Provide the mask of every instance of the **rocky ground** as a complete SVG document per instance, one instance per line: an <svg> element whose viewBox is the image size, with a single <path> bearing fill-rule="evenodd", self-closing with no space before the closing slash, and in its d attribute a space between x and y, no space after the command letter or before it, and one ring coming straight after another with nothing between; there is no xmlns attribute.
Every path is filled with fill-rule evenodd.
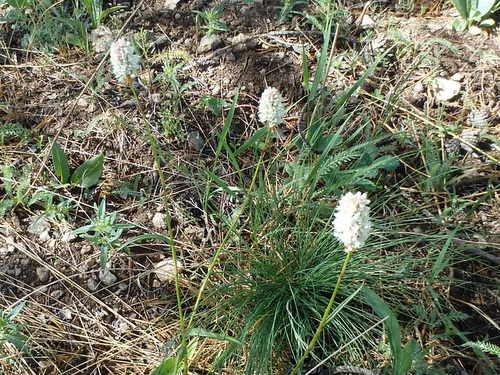
<svg viewBox="0 0 500 375"><path fill-rule="evenodd" d="M121 222L135 225L124 233L123 240L145 233L165 234L163 188L152 156L151 137L155 138L170 196L174 238L181 252L182 294L187 301L195 295L208 261L221 239L221 228L204 212L197 189L201 171L213 163L223 119L207 109L206 98L211 97L229 103L239 91L235 120L228 136L231 144L241 144L257 130L256 108L260 94L268 85L280 89L291 107L276 142L286 145L298 134L304 94L302 87L303 52L314 70L321 37L301 15L314 9L312 4L297 7L298 13L278 24L278 2L226 2L221 19L229 30L207 37L193 12L213 5L202 0L176 1L145 0L113 15L105 24L113 34L133 35L142 50L144 65L136 95L116 82L102 53L85 53L73 47L61 47L51 56L21 49L18 36L7 23L1 25L4 36L0 74L0 122L21 124L29 133L29 140L15 135L2 136L1 151L2 163L17 169L16 185L26 197L51 190L54 202L66 202L48 215L47 204L17 204L0 218L0 307L7 311L20 301L27 302L18 320L29 339L30 355L23 355L11 345L3 347L7 357L0 366L6 374L147 374L165 357L178 326L175 290L170 273L160 267L173 264L166 244L149 240L112 256L108 269L99 268L100 249L85 240L71 236L71 231L87 224L95 214L94 206L106 197L107 211L119 213ZM335 58L327 84L332 96L353 84L381 52L394 45L390 64L379 67L353 101L371 111L375 122L391 91L398 99L393 117L385 119L384 126L393 133L405 132L409 150L427 138L439 139L443 156L453 148L462 156L455 161L462 171L453 183L462 201L475 202L472 216L466 210L449 220L474 228L475 236L461 240L495 256L485 262L498 262L500 238L499 171L499 99L500 37L497 29L472 34L455 32L450 25L456 14L449 4L416 2L412 8L393 1L365 9L355 2L346 1L347 14L340 16ZM500 313L498 287L499 274L479 260L454 271L463 276L491 283L466 293L458 288L448 291L450 302L469 315L459 328L477 333L478 337L498 337ZM101 152L105 153L104 174L97 188L84 191L75 187L55 187L48 140L56 135L73 168ZM222 344L208 339L197 351L194 372L204 374ZM407 186L408 200L425 211L431 224L442 206L427 206L418 188ZM224 191L214 195L212 205L228 212L235 204ZM480 110L489 115L488 125L476 126L470 113ZM219 171L229 185L234 176L229 162L225 171ZM469 373L474 375L474 358L461 358ZM165 58L178 70L173 79L164 68ZM253 162L243 153L242 166ZM436 193L432 199L446 199Z"/></svg>

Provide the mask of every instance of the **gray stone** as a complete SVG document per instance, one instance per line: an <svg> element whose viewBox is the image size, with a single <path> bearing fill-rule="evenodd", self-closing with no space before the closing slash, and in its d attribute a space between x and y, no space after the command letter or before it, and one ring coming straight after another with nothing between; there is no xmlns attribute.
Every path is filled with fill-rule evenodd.
<svg viewBox="0 0 500 375"><path fill-rule="evenodd" d="M103 270L102 267L99 271L99 279L107 286L109 286L115 283L118 279L109 269L110 268L106 267Z"/></svg>
<svg viewBox="0 0 500 375"><path fill-rule="evenodd" d="M50 293L50 296L55 299L59 299L66 293L61 289L56 289Z"/></svg>
<svg viewBox="0 0 500 375"><path fill-rule="evenodd" d="M36 270L36 274L40 282L44 283L48 281L50 275L48 270L44 267L37 267Z"/></svg>
<svg viewBox="0 0 500 375"><path fill-rule="evenodd" d="M93 277L90 277L87 281L87 289L92 292L94 292L98 290L98 285L99 283L97 279Z"/></svg>
<svg viewBox="0 0 500 375"><path fill-rule="evenodd" d="M200 41L197 51L199 53L204 53L215 49L222 45L222 40L219 36L215 35L205 35Z"/></svg>
<svg viewBox="0 0 500 375"><path fill-rule="evenodd" d="M202 138L199 132L197 131L193 131L188 133L187 138L188 144L190 148L191 149L195 151L199 152L203 149L204 143Z"/></svg>

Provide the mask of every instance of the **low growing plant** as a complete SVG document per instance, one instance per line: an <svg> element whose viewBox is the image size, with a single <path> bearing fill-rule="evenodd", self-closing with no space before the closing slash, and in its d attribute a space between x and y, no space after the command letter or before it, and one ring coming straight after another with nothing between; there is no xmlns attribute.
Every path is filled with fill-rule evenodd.
<svg viewBox="0 0 500 375"><path fill-rule="evenodd" d="M123 248L120 239L125 229L129 229L136 226L132 224L120 223L116 221L121 217L115 212L108 214L106 211L106 201L104 198L99 205L95 207L96 214L95 218L91 219L89 224L83 226L77 229L72 233L76 236L79 236L89 241L100 249L100 265L103 270L112 256L119 249Z"/></svg>
<svg viewBox="0 0 500 375"><path fill-rule="evenodd" d="M453 27L458 31L462 31L467 29L474 24L483 27L489 27L494 25L495 23L493 16L500 8L500 1L496 0L451 0L462 18L463 19L456 19L453 23Z"/></svg>
<svg viewBox="0 0 500 375"><path fill-rule="evenodd" d="M222 9L223 11L223 3L221 2L211 8L203 11L193 10L196 15L198 20L203 24L202 29L206 30L207 35L212 35L221 32L229 31L229 28L226 23L220 20Z"/></svg>
<svg viewBox="0 0 500 375"><path fill-rule="evenodd" d="M102 153L93 158L88 160L83 163L72 172L69 167L68 160L62 149L57 142L54 142L52 149L52 158L55 170L55 174L59 178L61 183L65 184L67 183L84 188L88 188L97 184L101 176L104 166L104 154Z"/></svg>
<svg viewBox="0 0 500 375"><path fill-rule="evenodd" d="M19 350L26 350L26 343L27 339L20 331L20 327L14 321L16 317L22 310L26 302L22 302L16 304L11 310L10 312L0 310L0 348L2 348L5 343L9 343L15 346ZM0 354L0 359L2 357Z"/></svg>

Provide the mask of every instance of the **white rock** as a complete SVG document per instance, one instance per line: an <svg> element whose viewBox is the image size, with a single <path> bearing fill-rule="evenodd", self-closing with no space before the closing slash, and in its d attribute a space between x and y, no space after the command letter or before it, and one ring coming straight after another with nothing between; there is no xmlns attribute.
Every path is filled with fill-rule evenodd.
<svg viewBox="0 0 500 375"><path fill-rule="evenodd" d="M372 28L375 26L375 22L370 16L365 14L362 18L360 24L363 29Z"/></svg>
<svg viewBox="0 0 500 375"><path fill-rule="evenodd" d="M461 84L459 82L437 77L435 81L434 87L436 95L436 100L441 101L448 101L456 97L459 93L461 88Z"/></svg>
<svg viewBox="0 0 500 375"><path fill-rule="evenodd" d="M152 220L153 227L156 229L161 230L166 228L165 218L166 216L165 214L160 212L156 212L153 217Z"/></svg>
<svg viewBox="0 0 500 375"><path fill-rule="evenodd" d="M462 81L465 77L465 73L461 72L458 72L454 74L450 77L450 79L458 82Z"/></svg>
<svg viewBox="0 0 500 375"><path fill-rule="evenodd" d="M173 10L175 9L180 0L165 0L163 4L163 7L164 9Z"/></svg>
<svg viewBox="0 0 500 375"><path fill-rule="evenodd" d="M469 27L468 32L470 34L475 36L476 35L480 35L482 31L481 30L480 28L474 25L473 25Z"/></svg>
<svg viewBox="0 0 500 375"><path fill-rule="evenodd" d="M172 258L168 258L155 264L154 272L159 280L163 282L173 282L175 279L175 269L174 262ZM177 270L180 271L184 268L181 263L177 261Z"/></svg>
<svg viewBox="0 0 500 375"><path fill-rule="evenodd" d="M31 218L31 223L28 228L28 232L34 234L38 235L40 240L43 242L45 242L51 238L49 233L51 226L47 218L43 215L38 215Z"/></svg>

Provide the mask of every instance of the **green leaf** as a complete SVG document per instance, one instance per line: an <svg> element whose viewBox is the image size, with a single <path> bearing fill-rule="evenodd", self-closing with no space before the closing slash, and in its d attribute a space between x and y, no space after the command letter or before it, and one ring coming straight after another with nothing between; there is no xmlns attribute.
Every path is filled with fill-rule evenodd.
<svg viewBox="0 0 500 375"><path fill-rule="evenodd" d="M442 272L449 263L449 257L446 256L449 248L455 236L456 231L449 233L446 243L443 246L433 266L432 267L431 274L429 277L429 284L433 283L435 278Z"/></svg>
<svg viewBox="0 0 500 375"><path fill-rule="evenodd" d="M402 349L399 358L395 358L395 363L393 371L394 374L402 375L406 375L411 368L413 356L417 349L416 342L412 338Z"/></svg>
<svg viewBox="0 0 500 375"><path fill-rule="evenodd" d="M26 301L22 301L22 302L16 304L12 309L9 314L9 319L14 319L21 311L24 307L26 303Z"/></svg>
<svg viewBox="0 0 500 375"><path fill-rule="evenodd" d="M374 292L370 289L365 287L364 292L368 304L373 308L375 312L380 318L384 318L388 317L385 324L387 331L390 343L392 354L395 359L399 358L401 350L401 335L399 323L387 304Z"/></svg>
<svg viewBox="0 0 500 375"><path fill-rule="evenodd" d="M187 331L187 336L191 336L204 337L210 338L222 341L227 341L231 343L239 346L243 346L242 342L230 336L219 334L214 333L201 328L192 328Z"/></svg>
<svg viewBox="0 0 500 375"><path fill-rule="evenodd" d="M452 25L455 30L459 32L466 30L468 23L466 20L457 18L453 21Z"/></svg>
<svg viewBox="0 0 500 375"><path fill-rule="evenodd" d="M495 3L498 0L477 0L475 1L476 3L474 9L478 11L481 17L487 16L490 12L493 7L494 7Z"/></svg>
<svg viewBox="0 0 500 375"><path fill-rule="evenodd" d="M467 19L468 19L470 11L470 5L468 0L452 0L453 3L455 7L458 11L462 18Z"/></svg>
<svg viewBox="0 0 500 375"><path fill-rule="evenodd" d="M251 147L256 148L260 141L266 137L269 132L269 128L265 127L260 127L262 128L257 129L253 135L241 146L235 151L234 155L236 156L242 153Z"/></svg>
<svg viewBox="0 0 500 375"><path fill-rule="evenodd" d="M200 103L209 108L215 115L220 116L222 113L222 109L229 106L229 103L220 98L218 98L210 96L205 96L201 98Z"/></svg>
<svg viewBox="0 0 500 375"><path fill-rule="evenodd" d="M24 351L24 349L26 342L26 337L18 332L14 332L14 333L2 335L4 340L5 340L13 345L19 350Z"/></svg>
<svg viewBox="0 0 500 375"><path fill-rule="evenodd" d="M0 217L3 217L14 205L14 201L11 199L5 198L0 201Z"/></svg>
<svg viewBox="0 0 500 375"><path fill-rule="evenodd" d="M176 375L178 374L177 363L177 358L175 357L170 357L165 359L164 359L160 365L154 370L149 374L151 375Z"/></svg>
<svg viewBox="0 0 500 375"><path fill-rule="evenodd" d="M103 170L104 158L104 154L102 153L95 157L86 161L75 170L71 179L71 183L79 186L83 188L88 188L97 184L101 175Z"/></svg>
<svg viewBox="0 0 500 375"><path fill-rule="evenodd" d="M381 168L387 171L393 171L398 168L399 164L399 160L395 157L389 155L385 155L375 160L374 164L379 168Z"/></svg>
<svg viewBox="0 0 500 375"><path fill-rule="evenodd" d="M62 149L57 142L54 142L52 149L52 158L54 165L56 175L60 180L63 184L68 182L70 177L70 171L67 158Z"/></svg>
<svg viewBox="0 0 500 375"><path fill-rule="evenodd" d="M11 196L13 195L13 180L14 176L13 169L9 166L6 165L2 167L2 171L3 175L2 182L3 187L6 193L6 195Z"/></svg>
<svg viewBox="0 0 500 375"><path fill-rule="evenodd" d="M109 260L109 254L108 249L106 246L102 246L100 250L99 261L101 269L104 269L106 266Z"/></svg>

